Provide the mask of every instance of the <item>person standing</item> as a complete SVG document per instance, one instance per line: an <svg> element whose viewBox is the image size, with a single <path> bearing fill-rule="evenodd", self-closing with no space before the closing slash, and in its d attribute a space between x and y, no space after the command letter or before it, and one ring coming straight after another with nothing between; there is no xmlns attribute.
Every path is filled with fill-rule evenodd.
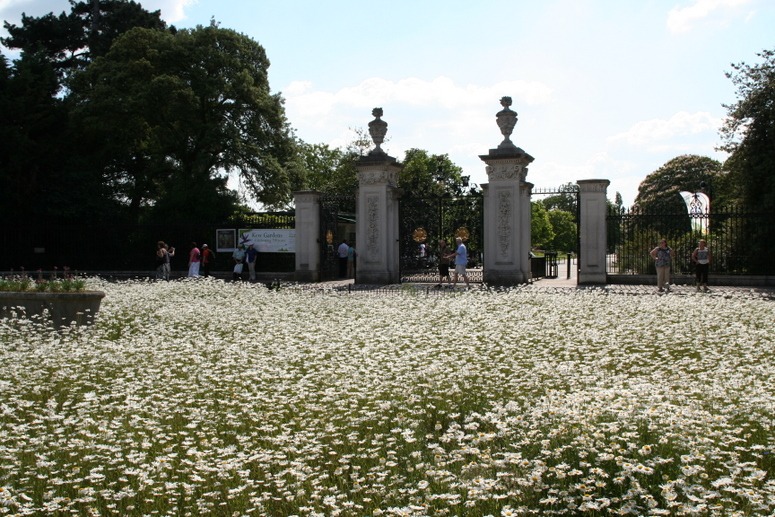
<svg viewBox="0 0 775 517"><path fill-rule="evenodd" d="M711 254L709 249L708 249L706 240L702 239L698 241L698 247L692 252L691 260L695 263L696 271L697 291L703 290L708 293L708 279L709 267L711 259Z"/></svg>
<svg viewBox="0 0 775 517"><path fill-rule="evenodd" d="M165 281L169 281L171 273L171 260L175 255L175 249L173 246L169 246L165 242L164 247L166 251L163 275L165 280Z"/></svg>
<svg viewBox="0 0 775 517"><path fill-rule="evenodd" d="M245 258L246 253L242 245L238 245L234 251L232 257L234 263L233 270L233 281L242 280L243 265Z"/></svg>
<svg viewBox="0 0 775 517"><path fill-rule="evenodd" d="M245 255L245 259L248 266L249 274L249 280L253 283L256 279L256 264L258 252L255 248L253 244L249 244L248 248Z"/></svg>
<svg viewBox="0 0 775 517"><path fill-rule="evenodd" d="M201 254L201 267L203 271L203 275L206 277L210 277L210 270L214 261L214 254L207 244L203 244Z"/></svg>
<svg viewBox="0 0 775 517"><path fill-rule="evenodd" d="M447 285L451 285L451 280L449 271L450 259L454 255L447 245L446 240L440 238L437 251L438 265L438 269L440 277L440 281L437 287L441 288L446 278Z"/></svg>
<svg viewBox="0 0 775 517"><path fill-rule="evenodd" d="M467 266L468 260L466 247L463 243L461 237L456 237L456 249L454 253L454 262L455 266L453 288L455 287L458 281L458 277L461 276L464 278L467 288L470 287L467 271Z"/></svg>
<svg viewBox="0 0 775 517"><path fill-rule="evenodd" d="M339 265L339 278L345 278L347 274L347 265L349 249L349 246L346 240L343 240L339 246L337 250L338 259Z"/></svg>
<svg viewBox="0 0 775 517"><path fill-rule="evenodd" d="M192 242L192 248L189 254L189 266L188 277L198 277L200 268L201 252L197 246L196 242Z"/></svg>
<svg viewBox="0 0 775 517"><path fill-rule="evenodd" d="M165 275L165 264L168 260L166 245L163 241L157 241L156 260L156 280L163 279Z"/></svg>
<svg viewBox="0 0 775 517"><path fill-rule="evenodd" d="M659 245L650 252L651 257L655 260L655 264L657 273L657 284L659 292L670 291L669 282L670 273L673 257L673 251L667 244L666 239L661 239Z"/></svg>
<svg viewBox="0 0 775 517"><path fill-rule="evenodd" d="M348 247L347 266L347 278L354 278L355 274L355 259L356 251L353 245Z"/></svg>

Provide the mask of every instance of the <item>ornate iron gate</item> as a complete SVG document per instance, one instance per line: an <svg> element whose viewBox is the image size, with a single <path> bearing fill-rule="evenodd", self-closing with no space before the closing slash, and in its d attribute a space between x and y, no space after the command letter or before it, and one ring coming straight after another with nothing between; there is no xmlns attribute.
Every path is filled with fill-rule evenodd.
<svg viewBox="0 0 775 517"><path fill-rule="evenodd" d="M320 262L320 280L333 280L339 278L337 248L343 240L347 240L351 246L355 246L355 196L320 195L320 251L321 255Z"/></svg>
<svg viewBox="0 0 775 517"><path fill-rule="evenodd" d="M531 250L531 272L532 278L556 278L559 274L558 261L558 250L568 253L567 260L571 260L570 253L575 253L577 274L580 263L580 215L579 186L569 183L556 188L536 188L532 190L532 196L558 196L561 205L560 209L573 215L575 226L575 236L573 249L546 249L543 257L535 257ZM570 278L570 270L567 270L568 278Z"/></svg>
<svg viewBox="0 0 775 517"><path fill-rule="evenodd" d="M439 239L446 240L450 250L454 249L455 237L460 236L468 248L469 262L469 281L482 282L483 220L483 198L479 193L460 197L443 196L418 198L404 197L399 202L399 231L400 277L402 282L439 282L437 254Z"/></svg>

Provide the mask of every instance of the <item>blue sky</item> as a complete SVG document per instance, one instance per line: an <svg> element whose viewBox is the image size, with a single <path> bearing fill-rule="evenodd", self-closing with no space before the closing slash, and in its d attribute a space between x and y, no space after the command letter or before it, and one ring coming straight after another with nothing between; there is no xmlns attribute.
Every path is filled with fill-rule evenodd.
<svg viewBox="0 0 775 517"><path fill-rule="evenodd" d="M394 0L388 3L347 0L147 0L140 3L149 10L160 9L164 20L180 28L209 24L211 19L252 38L264 46L271 62L269 84L286 99L286 113L298 136L308 142L344 146L356 137L351 128L366 128L373 107L382 107L389 126L384 150L400 159L410 147L448 156L479 184L487 181L484 163L478 158L503 140L495 122L501 96L511 96L519 119L511 140L535 158L526 180L546 189L582 179L610 179L609 198L620 192L627 206L635 199L639 182L673 157L689 153L725 159L715 148L719 143L718 129L726 113L723 105L735 102L735 88L724 73L732 70L731 63L760 63L757 53L775 47L775 2L771 0L474 0ZM70 9L67 0L0 0L1 19L18 24L21 12L36 16Z"/></svg>

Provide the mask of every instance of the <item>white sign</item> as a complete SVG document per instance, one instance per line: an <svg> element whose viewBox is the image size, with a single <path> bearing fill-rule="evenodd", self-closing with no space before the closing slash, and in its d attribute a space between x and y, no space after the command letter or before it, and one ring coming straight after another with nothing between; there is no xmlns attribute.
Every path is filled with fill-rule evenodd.
<svg viewBox="0 0 775 517"><path fill-rule="evenodd" d="M260 253L295 253L295 229L241 229L239 232L239 244L246 247L252 244Z"/></svg>

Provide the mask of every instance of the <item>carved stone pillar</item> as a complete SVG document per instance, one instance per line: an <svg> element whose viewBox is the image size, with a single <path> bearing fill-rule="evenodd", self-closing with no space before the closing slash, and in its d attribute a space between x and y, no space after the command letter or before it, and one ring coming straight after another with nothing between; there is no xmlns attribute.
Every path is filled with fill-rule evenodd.
<svg viewBox="0 0 775 517"><path fill-rule="evenodd" d="M606 252L607 246L606 223L607 201L607 187L611 184L609 180L592 179L576 181L579 187L580 242L578 284L603 284L607 283L606 272Z"/></svg>
<svg viewBox="0 0 775 517"><path fill-rule="evenodd" d="M301 282L317 282L320 278L319 272L320 266L320 210L319 193L312 191L300 191L294 192L295 210L295 228L296 242L295 265L295 280Z"/></svg>
<svg viewBox="0 0 775 517"><path fill-rule="evenodd" d="M530 276L529 252L530 248L530 197L532 184L526 182L527 166L535 159L513 144L509 137L517 120L517 114L510 109L511 101L510 97L504 97L500 100L504 109L496 115L497 124L505 138L498 148L489 150L489 154L479 156L485 162L489 182L484 190L484 263L483 274L485 283L493 285L516 285L527 282Z"/></svg>
<svg viewBox="0 0 775 517"><path fill-rule="evenodd" d="M400 282L398 228L398 175L402 166L396 160L385 153L380 147L387 129L387 123L381 120L382 108L375 108L372 113L377 118L369 124L369 130L376 147L367 155L360 158L356 165L359 183L357 210L356 235L357 244L356 282L360 284L388 284Z"/></svg>

